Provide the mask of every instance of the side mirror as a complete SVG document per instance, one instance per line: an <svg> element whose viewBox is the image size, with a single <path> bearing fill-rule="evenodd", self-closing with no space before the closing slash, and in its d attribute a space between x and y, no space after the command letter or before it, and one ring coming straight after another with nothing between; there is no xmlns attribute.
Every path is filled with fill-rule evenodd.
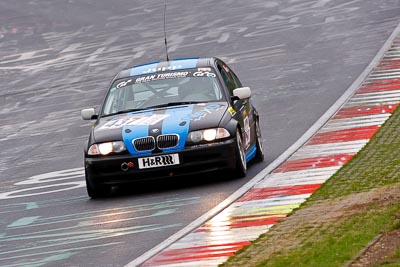
<svg viewBox="0 0 400 267"><path fill-rule="evenodd" d="M251 89L248 87L242 87L233 90L234 100L241 99L245 99L250 98L251 94Z"/></svg>
<svg viewBox="0 0 400 267"><path fill-rule="evenodd" d="M81 116L83 120L90 120L97 119L97 115L95 113L95 109L93 108L87 108L89 109L85 109L81 110Z"/></svg>

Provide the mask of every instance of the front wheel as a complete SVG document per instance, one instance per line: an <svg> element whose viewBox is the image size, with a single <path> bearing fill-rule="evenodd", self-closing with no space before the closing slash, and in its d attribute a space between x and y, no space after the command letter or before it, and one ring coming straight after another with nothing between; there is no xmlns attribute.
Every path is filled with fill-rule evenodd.
<svg viewBox="0 0 400 267"><path fill-rule="evenodd" d="M111 187L107 185L101 184L95 181L94 180L92 176L88 174L88 173L85 169L85 175L87 194L88 192L89 197L94 198L107 197L110 193L111 191Z"/></svg>
<svg viewBox="0 0 400 267"><path fill-rule="evenodd" d="M236 146L235 150L236 162L235 175L239 178L245 177L247 173L247 165L245 152L242 141L242 138L239 130L237 128L236 135Z"/></svg>
<svg viewBox="0 0 400 267"><path fill-rule="evenodd" d="M264 160L264 156L262 138L261 131L258 120L257 120L255 124L256 134L256 150L255 159L254 157L255 162L261 162Z"/></svg>

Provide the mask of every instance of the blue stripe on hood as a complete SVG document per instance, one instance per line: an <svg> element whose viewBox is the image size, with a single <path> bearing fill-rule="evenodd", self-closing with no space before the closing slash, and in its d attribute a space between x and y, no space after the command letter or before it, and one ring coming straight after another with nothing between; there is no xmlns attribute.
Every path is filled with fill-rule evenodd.
<svg viewBox="0 0 400 267"><path fill-rule="evenodd" d="M152 151L143 152L139 152L135 150L133 146L132 141L137 138L144 137L148 136L149 129L149 125L134 125L130 126L124 126L122 130L122 136L124 143L131 155L135 156L138 155L150 155ZM149 112L140 113L140 115L149 116L151 116L153 112L151 111L147 111ZM125 131L128 130L128 132Z"/></svg>
<svg viewBox="0 0 400 267"><path fill-rule="evenodd" d="M170 116L163 120L162 130L162 134L173 134L175 133L179 135L179 142L178 146L173 148L163 149L163 152L170 152L182 150L185 146L186 140L189 132L190 120L190 115L193 111L194 105L190 105L186 106L183 106L175 108L167 109L165 114Z"/></svg>

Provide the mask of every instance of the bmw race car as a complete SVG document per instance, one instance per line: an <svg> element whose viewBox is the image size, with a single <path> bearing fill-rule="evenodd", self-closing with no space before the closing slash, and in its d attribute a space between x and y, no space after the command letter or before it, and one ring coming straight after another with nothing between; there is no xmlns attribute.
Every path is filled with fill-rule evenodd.
<svg viewBox="0 0 400 267"><path fill-rule="evenodd" d="M251 91L249 87L243 87L236 75L223 61L217 58L193 58L191 59L179 59L136 66L122 71L114 77L98 115L93 108L81 110L82 119L95 121L85 151L85 168L87 191L90 197L100 197L108 194L112 186L142 180L192 174L225 169L232 170L237 177L246 176L247 164L250 160L262 161L264 157L258 114L250 99Z"/></svg>

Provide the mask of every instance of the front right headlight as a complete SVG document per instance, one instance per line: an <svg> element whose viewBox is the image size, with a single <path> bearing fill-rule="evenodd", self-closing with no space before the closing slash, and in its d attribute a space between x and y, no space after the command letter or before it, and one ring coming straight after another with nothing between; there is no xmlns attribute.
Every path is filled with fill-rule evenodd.
<svg viewBox="0 0 400 267"><path fill-rule="evenodd" d="M190 132L188 136L188 141L189 141L193 143L197 143L205 141L206 142L211 142L218 139L226 138L230 136L229 132L224 128L210 128L212 129L207 129Z"/></svg>

